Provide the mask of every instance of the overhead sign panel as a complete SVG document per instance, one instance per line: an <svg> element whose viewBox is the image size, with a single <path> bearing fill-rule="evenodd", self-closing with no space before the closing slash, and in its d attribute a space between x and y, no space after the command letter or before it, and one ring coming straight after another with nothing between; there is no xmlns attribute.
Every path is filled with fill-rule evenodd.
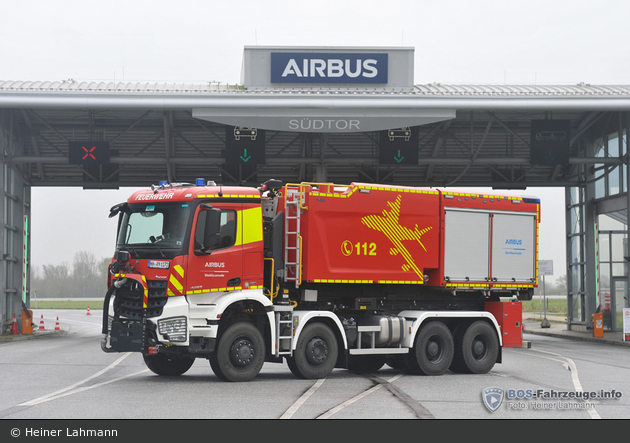
<svg viewBox="0 0 630 443"><path fill-rule="evenodd" d="M530 157L530 164L555 165L565 165L569 163L570 153L570 120L531 120Z"/></svg>
<svg viewBox="0 0 630 443"><path fill-rule="evenodd" d="M271 83L306 83L313 84L318 83L355 84L359 83L388 84L388 53L323 53L301 52L271 52Z"/></svg>
<svg viewBox="0 0 630 443"><path fill-rule="evenodd" d="M242 74L242 84L247 90L288 89L317 89L328 86L338 87L350 90L368 87L385 90L410 91L414 90L414 48L408 47L330 46L320 47L296 46L246 46L243 53Z"/></svg>
<svg viewBox="0 0 630 443"><path fill-rule="evenodd" d="M238 126L226 126L226 163L234 165L253 165L265 163L265 131L257 128Z"/></svg>
<svg viewBox="0 0 630 443"><path fill-rule="evenodd" d="M105 141L70 141L68 147L68 156L70 164L90 165L101 165L110 163L110 149L109 142Z"/></svg>
<svg viewBox="0 0 630 443"><path fill-rule="evenodd" d="M419 129L416 125L415 127L405 127L380 131L379 156L379 164L393 164L397 165L406 164L418 165L418 153Z"/></svg>

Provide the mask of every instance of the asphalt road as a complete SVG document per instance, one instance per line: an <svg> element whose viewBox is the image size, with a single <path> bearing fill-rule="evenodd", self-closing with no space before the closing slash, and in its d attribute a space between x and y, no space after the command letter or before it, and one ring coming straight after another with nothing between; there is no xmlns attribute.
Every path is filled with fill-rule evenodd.
<svg viewBox="0 0 630 443"><path fill-rule="evenodd" d="M386 366L375 374L359 374L339 369L324 380L300 380L295 378L284 364L266 363L258 377L248 383L225 383L215 376L206 360L198 359L187 373L179 377L160 377L147 370L139 353L110 354L100 350L101 311L53 310L35 310L36 327L43 314L46 329L54 329L57 316L63 334L0 344L0 420L123 419L342 419L497 419L626 419L630 414L630 361L627 347L530 335L524 338L532 343L532 348L505 348L502 364L496 365L490 373L481 375L446 374L436 377L406 375ZM494 412L484 405L482 392L489 387L503 390L503 397ZM579 399L568 397L585 391L612 398Z"/></svg>

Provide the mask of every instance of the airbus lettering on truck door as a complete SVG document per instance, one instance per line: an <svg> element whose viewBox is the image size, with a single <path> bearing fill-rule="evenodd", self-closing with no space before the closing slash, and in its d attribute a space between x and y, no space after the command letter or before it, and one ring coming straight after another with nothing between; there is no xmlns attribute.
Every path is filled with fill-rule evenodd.
<svg viewBox="0 0 630 443"><path fill-rule="evenodd" d="M506 239L504 249L506 255L522 255L526 249L523 245L523 239Z"/></svg>
<svg viewBox="0 0 630 443"><path fill-rule="evenodd" d="M386 84L388 80L388 53L305 53L271 52L271 83L342 83L346 84L359 83L371 83Z"/></svg>

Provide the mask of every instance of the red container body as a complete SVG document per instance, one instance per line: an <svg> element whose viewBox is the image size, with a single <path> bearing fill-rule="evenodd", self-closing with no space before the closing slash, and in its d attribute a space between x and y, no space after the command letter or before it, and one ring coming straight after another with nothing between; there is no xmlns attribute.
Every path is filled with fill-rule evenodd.
<svg viewBox="0 0 630 443"><path fill-rule="evenodd" d="M305 193L303 203L304 209L300 219L302 277L302 281L317 283L344 283L421 284L425 283L425 269L437 269L439 265L440 229L439 192L414 188L380 188L354 184L346 187L336 187L332 185L322 185Z"/></svg>

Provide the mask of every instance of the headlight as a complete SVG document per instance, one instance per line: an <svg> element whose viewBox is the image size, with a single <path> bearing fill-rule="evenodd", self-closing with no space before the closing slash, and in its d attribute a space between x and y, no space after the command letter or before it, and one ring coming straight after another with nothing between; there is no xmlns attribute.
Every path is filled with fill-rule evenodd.
<svg viewBox="0 0 630 443"><path fill-rule="evenodd" d="M175 342L185 342L187 334L187 321L186 317L174 317L172 318L163 319L158 321L158 329L160 334L170 341Z"/></svg>

